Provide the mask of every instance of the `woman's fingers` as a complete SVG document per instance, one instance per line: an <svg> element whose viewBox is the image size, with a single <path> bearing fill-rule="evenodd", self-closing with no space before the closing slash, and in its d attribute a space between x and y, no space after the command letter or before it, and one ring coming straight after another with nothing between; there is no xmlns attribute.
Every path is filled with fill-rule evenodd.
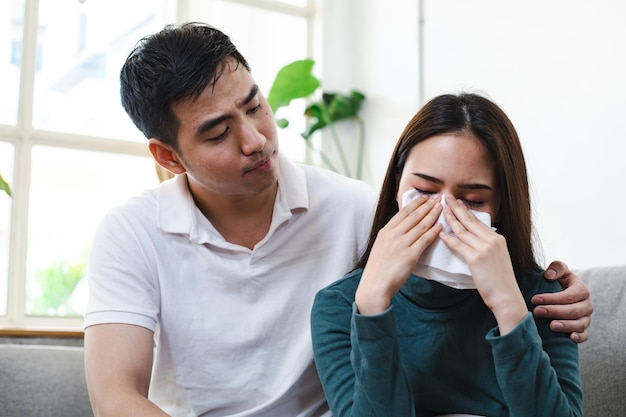
<svg viewBox="0 0 626 417"><path fill-rule="evenodd" d="M399 212L379 231L369 259L375 258L379 263L395 262L399 261L407 266L414 266L421 252L413 246L418 240L422 242L434 240L439 229L429 233L423 238L421 237L433 228L441 211L441 204L435 201L425 199L418 202L413 201Z"/></svg>
<svg viewBox="0 0 626 417"><path fill-rule="evenodd" d="M384 227L378 233L360 281L355 300L360 314L374 314L384 311L388 306L391 299L405 283L423 251L436 237L442 228L442 224L437 224L437 219L441 211L441 204L433 201L423 201L414 205L409 204Z"/></svg>
<svg viewBox="0 0 626 417"><path fill-rule="evenodd" d="M415 246L417 243L417 248L422 247L419 254L436 238L442 227L437 221L443 208L440 202L432 199L415 211L407 218L410 227L406 233L411 246Z"/></svg>
<svg viewBox="0 0 626 417"><path fill-rule="evenodd" d="M479 248L484 240L493 235L493 230L487 225L482 222L461 202L450 196L446 196L446 201L448 205L449 209L444 211L445 217L453 232L460 241L474 248Z"/></svg>
<svg viewBox="0 0 626 417"><path fill-rule="evenodd" d="M430 226L425 232L421 233L417 239L412 245L418 255L417 260L429 245L430 246L439 235L444 227L439 223L435 223Z"/></svg>
<svg viewBox="0 0 626 417"><path fill-rule="evenodd" d="M423 213L424 205L428 203L432 206L433 205L430 199L425 195L420 195L415 199L411 201L406 205L399 210L390 220L385 226L389 228L394 228L404 221L407 217L415 215L415 211L421 208Z"/></svg>

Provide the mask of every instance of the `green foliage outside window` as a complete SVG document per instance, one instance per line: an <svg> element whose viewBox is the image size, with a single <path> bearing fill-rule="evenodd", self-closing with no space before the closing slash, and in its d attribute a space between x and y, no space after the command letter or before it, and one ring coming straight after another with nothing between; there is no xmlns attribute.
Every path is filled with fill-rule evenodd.
<svg viewBox="0 0 626 417"><path fill-rule="evenodd" d="M1 174L0 175L0 191L4 191L8 196L11 196L11 190L9 185L3 178Z"/></svg>
<svg viewBox="0 0 626 417"><path fill-rule="evenodd" d="M60 260L51 265L46 269L40 269L35 272L34 279L40 290L37 295L33 294L28 301L28 314L33 315L56 316L79 316L83 314L75 310L68 302L78 283L85 275L87 264L86 256L70 263L65 260Z"/></svg>

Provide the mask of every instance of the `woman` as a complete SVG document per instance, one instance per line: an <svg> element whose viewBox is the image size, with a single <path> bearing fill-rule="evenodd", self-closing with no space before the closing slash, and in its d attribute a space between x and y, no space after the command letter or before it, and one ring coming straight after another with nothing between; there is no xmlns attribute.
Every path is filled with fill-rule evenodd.
<svg viewBox="0 0 626 417"><path fill-rule="evenodd" d="M352 273L317 293L312 313L313 348L320 377L334 416L435 416L453 414L488 416L580 416L583 408L577 345L564 334L551 332L548 320L532 318L530 298L536 293L561 291L560 284L545 280L535 258L531 241L531 209L525 163L518 136L510 120L496 104L475 94L443 95L428 102L408 124L397 143L385 177L366 253ZM428 247L439 242L468 266L472 286L465 286L412 274ZM439 217L442 213L451 233L444 233Z"/></svg>

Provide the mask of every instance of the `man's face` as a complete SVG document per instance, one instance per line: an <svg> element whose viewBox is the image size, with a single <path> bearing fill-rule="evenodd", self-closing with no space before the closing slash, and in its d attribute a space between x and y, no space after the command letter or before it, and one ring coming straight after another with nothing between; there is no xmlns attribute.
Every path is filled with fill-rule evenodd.
<svg viewBox="0 0 626 417"><path fill-rule="evenodd" d="M278 142L275 121L271 109L246 68L231 61L215 85L209 85L197 99L186 99L176 104L172 109L180 122L177 138L179 151L176 153L180 163L187 172L190 189L196 199L217 198L228 196L241 196L258 194L271 189L276 185L279 171L277 158L278 150Z"/></svg>

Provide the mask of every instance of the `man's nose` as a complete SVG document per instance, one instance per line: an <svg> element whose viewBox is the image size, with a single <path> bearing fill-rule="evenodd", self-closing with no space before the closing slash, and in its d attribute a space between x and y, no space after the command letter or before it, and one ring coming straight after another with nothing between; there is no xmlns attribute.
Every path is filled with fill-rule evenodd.
<svg viewBox="0 0 626 417"><path fill-rule="evenodd" d="M257 152L261 151L264 147L267 140L263 134L252 124L248 124L242 127L241 134L240 144L242 152L246 155L250 155Z"/></svg>

